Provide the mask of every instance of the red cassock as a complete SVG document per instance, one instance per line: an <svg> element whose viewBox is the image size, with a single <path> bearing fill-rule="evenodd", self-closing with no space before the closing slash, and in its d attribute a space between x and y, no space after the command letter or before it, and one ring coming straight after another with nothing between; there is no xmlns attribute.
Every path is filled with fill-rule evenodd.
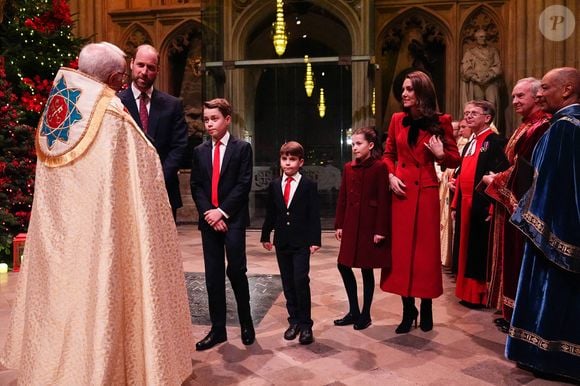
<svg viewBox="0 0 580 386"><path fill-rule="evenodd" d="M381 290L405 296L425 298L435 298L442 294L442 282L440 248L440 237L439 184L434 165L436 158L425 145L431 137L431 133L420 129L416 145L411 147L408 143L409 127L403 126L403 119L407 113L394 113L391 120L383 159L389 171L400 179L406 186L406 198L392 194L392 215L391 219L392 235L392 269L383 269L381 277ZM439 163L443 168L456 168L461 161L453 134L450 115L440 115L439 122L444 131L444 158Z"/></svg>
<svg viewBox="0 0 580 386"><path fill-rule="evenodd" d="M530 162L535 145L549 127L550 115L540 110L526 117L512 135L505 149L505 153L510 166L507 170L497 174L491 184L486 188L485 193L495 201L492 219L489 251L488 258L492 263L492 269L489 290L488 306L501 308L504 319L511 320L512 313L524 249L524 235L508 221L511 216L526 187L515 164L518 157Z"/></svg>
<svg viewBox="0 0 580 386"><path fill-rule="evenodd" d="M349 267L364 268L381 268L390 266L389 239L389 218L388 175L385 165L379 160L369 158L361 163L354 161L345 164L336 210L335 229L342 229L342 237L338 259L338 263ZM386 240L374 245L373 238L375 234L385 236Z"/></svg>

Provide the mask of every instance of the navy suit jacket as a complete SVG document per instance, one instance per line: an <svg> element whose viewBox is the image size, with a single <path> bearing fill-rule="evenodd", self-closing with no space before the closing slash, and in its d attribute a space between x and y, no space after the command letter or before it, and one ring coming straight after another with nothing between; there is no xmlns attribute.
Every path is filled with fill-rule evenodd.
<svg viewBox="0 0 580 386"><path fill-rule="evenodd" d="M278 249L305 247L316 245L321 246L321 228L319 202L317 184L306 176L302 175L289 207L286 207L283 196L280 177L274 179L269 186L266 206L267 210L261 233L261 242L270 242L270 232L274 229L274 244Z"/></svg>
<svg viewBox="0 0 580 386"><path fill-rule="evenodd" d="M178 172L187 146L188 136L183 107L181 100L166 93L154 89L151 97L149 113L149 119L147 135L154 145L159 155L164 174L166 186L171 206L175 209L183 206L179 187ZM142 128L142 126L136 101L131 86L119 93L119 97L137 124Z"/></svg>
<svg viewBox="0 0 580 386"><path fill-rule="evenodd" d="M223 158L218 187L218 194L219 208L225 212L229 218L223 218L229 228L247 228L250 222L248 205L250 192L252 184L253 166L252 168L253 156L251 145L247 142L230 136ZM212 229L204 219L203 213L210 209L215 208L211 202L212 152L212 143L211 139L199 145L194 149L193 154L191 176L191 193L199 214L199 229L206 230Z"/></svg>

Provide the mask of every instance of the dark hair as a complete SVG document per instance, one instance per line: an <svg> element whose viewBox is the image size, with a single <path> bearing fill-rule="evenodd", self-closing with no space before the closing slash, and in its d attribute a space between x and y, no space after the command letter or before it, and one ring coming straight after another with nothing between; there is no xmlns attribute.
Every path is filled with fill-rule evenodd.
<svg viewBox="0 0 580 386"><path fill-rule="evenodd" d="M490 102L485 100L471 100L465 104L465 106L470 105L472 105L482 109L483 113L486 115L490 115L491 119L490 118L490 123L494 120L496 112L494 105Z"/></svg>
<svg viewBox="0 0 580 386"><path fill-rule="evenodd" d="M355 135L363 135L366 141L370 143L374 143L374 147L371 150L370 157L374 159L380 159L382 155L382 149L377 132L373 127L363 127L355 130L351 137Z"/></svg>
<svg viewBox="0 0 580 386"><path fill-rule="evenodd" d="M222 114L224 117L231 116L232 114L232 107L228 100L227 100L223 98L216 98L211 100L210 100L203 103L203 107L206 109L213 109L217 108Z"/></svg>
<svg viewBox="0 0 580 386"><path fill-rule="evenodd" d="M417 103L417 111L419 116L415 117L411 117L408 108L403 109L409 114L403 121L403 126L410 126L408 137L408 143L413 147L416 143L420 129L425 130L434 135L438 135L442 141L444 138L444 132L439 123L439 117L441 114L439 111L436 93L434 85L430 77L425 73L421 71L413 71L406 76L411 82Z"/></svg>
<svg viewBox="0 0 580 386"><path fill-rule="evenodd" d="M287 155L298 157L300 159L304 159L304 150L303 146L299 143L295 141L290 141L283 144L280 149L280 156Z"/></svg>

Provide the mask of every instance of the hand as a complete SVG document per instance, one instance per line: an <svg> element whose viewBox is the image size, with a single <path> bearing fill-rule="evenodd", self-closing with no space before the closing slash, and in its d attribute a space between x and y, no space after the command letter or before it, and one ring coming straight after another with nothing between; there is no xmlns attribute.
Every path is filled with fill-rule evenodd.
<svg viewBox="0 0 580 386"><path fill-rule="evenodd" d="M342 229L336 229L335 232L335 238L339 241L341 241L342 235Z"/></svg>
<svg viewBox="0 0 580 386"><path fill-rule="evenodd" d="M210 209L204 213L204 219L210 226L214 227L215 224L222 219L223 215L218 209Z"/></svg>
<svg viewBox="0 0 580 386"><path fill-rule="evenodd" d="M448 183L448 187L451 192L455 192L456 188L455 181L457 180L453 179L450 179Z"/></svg>
<svg viewBox="0 0 580 386"><path fill-rule="evenodd" d="M424 144L438 160L442 160L444 158L445 152L444 154L444 149L442 141L435 135L434 135L429 139L428 143L424 143Z"/></svg>
<svg viewBox="0 0 580 386"><path fill-rule="evenodd" d="M373 240L374 244L378 244L384 240L385 240L385 236L380 235L376 234L373 236Z"/></svg>
<svg viewBox="0 0 580 386"><path fill-rule="evenodd" d="M320 249L320 246L319 246L314 245L310 246L310 253L313 254Z"/></svg>
<svg viewBox="0 0 580 386"><path fill-rule="evenodd" d="M212 227L215 231L220 232L227 232L228 230L227 224L222 220L217 221L219 222L214 223L214 224Z"/></svg>
<svg viewBox="0 0 580 386"><path fill-rule="evenodd" d="M399 196L406 197L406 195L405 190L406 186L399 178L394 175L391 174L389 177L390 187L393 192L394 193Z"/></svg>
<svg viewBox="0 0 580 386"><path fill-rule="evenodd" d="M483 176L482 179L483 183L486 185L490 185L493 181L495 177L498 174L491 172L489 172L489 174Z"/></svg>
<svg viewBox="0 0 580 386"><path fill-rule="evenodd" d="M262 244L265 249L269 251L273 250L272 249L272 243L270 242L263 242Z"/></svg>

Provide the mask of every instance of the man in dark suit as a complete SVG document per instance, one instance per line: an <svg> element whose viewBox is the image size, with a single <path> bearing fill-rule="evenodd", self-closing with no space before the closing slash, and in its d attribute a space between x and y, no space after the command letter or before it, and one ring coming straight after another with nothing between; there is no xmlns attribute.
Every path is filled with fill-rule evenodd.
<svg viewBox="0 0 580 386"><path fill-rule="evenodd" d="M304 162L304 149L298 142L290 141L281 146L280 153L280 165L284 172L284 176L276 178L269 184L266 217L262 228L261 241L265 249L271 250L270 233L274 229L274 242L278 264L280 270L288 314L289 327L284 334L285 340L293 340L300 333L299 342L303 344L311 344L314 340L312 329L313 322L311 318L311 297L309 283L310 255L318 250L321 244L321 228L317 187L315 182L300 174L299 170Z"/></svg>
<svg viewBox="0 0 580 386"><path fill-rule="evenodd" d="M154 145L159 155L163 170L166 187L174 218L176 218L176 211L183 205L179 188L178 172L187 144L187 127L185 122L182 102L177 98L153 88L153 84L159 71L159 55L157 50L149 45L141 45L136 49L135 57L131 61L130 66L132 73L132 85L119 93L119 97L131 115Z"/></svg>
<svg viewBox="0 0 580 386"><path fill-rule="evenodd" d="M249 219L248 201L252 182L252 149L249 143L235 138L227 131L231 122L232 108L227 100L219 98L204 103L203 114L205 127L211 139L194 148L191 176L191 190L199 215L199 228L201 232L204 257L206 288L208 293L209 310L212 327L207 336L195 345L197 351L205 350L227 340L226 319L225 273L229 277L236 300L242 341L246 346L252 344L256 338L250 310L248 281L246 276L247 266L245 237ZM225 269L224 257L227 257L227 269Z"/></svg>

